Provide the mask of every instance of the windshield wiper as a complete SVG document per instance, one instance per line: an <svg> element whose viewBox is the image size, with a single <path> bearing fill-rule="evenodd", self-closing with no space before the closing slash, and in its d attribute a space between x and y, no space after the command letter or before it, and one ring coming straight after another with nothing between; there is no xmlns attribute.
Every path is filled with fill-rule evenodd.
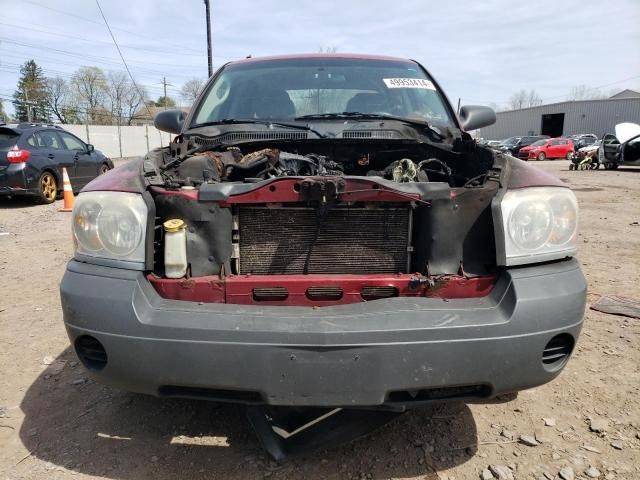
<svg viewBox="0 0 640 480"><path fill-rule="evenodd" d="M257 124L277 127L282 128L286 128L309 131L321 138L326 138L326 135L323 134L307 125L303 125L276 121L253 119L233 119L229 118L218 121L206 122L195 125L192 127L202 127L218 125L235 124Z"/></svg>
<svg viewBox="0 0 640 480"><path fill-rule="evenodd" d="M296 117L295 120L322 119L377 119L399 121L414 126L425 128L433 134L439 140L443 140L445 137L438 129L427 122L386 114L354 112L339 112L334 113L326 113L312 114Z"/></svg>

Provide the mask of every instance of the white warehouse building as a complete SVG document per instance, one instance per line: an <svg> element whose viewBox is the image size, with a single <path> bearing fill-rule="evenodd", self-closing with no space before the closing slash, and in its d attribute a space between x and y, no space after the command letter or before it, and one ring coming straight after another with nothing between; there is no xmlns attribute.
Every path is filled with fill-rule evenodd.
<svg viewBox="0 0 640 480"><path fill-rule="evenodd" d="M498 140L513 136L536 135L547 135L554 137L586 133L591 133L601 137L607 133L613 133L616 124L624 122L640 123L640 93L632 90L625 90L609 98L600 100L569 101L509 111L498 112L496 123L477 132L475 137L490 140Z"/></svg>

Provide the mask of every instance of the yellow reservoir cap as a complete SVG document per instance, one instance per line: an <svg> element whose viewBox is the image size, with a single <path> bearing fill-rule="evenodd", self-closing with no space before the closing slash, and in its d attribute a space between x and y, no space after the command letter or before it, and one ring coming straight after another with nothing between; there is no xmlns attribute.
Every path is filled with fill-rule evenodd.
<svg viewBox="0 0 640 480"><path fill-rule="evenodd" d="M164 222L163 225L164 231L170 233L174 233L179 231L185 228L186 226L185 222L181 219L171 219Z"/></svg>

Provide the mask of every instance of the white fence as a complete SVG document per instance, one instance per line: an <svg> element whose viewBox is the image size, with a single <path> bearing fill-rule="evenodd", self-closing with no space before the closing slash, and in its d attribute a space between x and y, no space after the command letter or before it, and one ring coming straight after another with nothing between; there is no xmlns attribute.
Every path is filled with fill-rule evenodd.
<svg viewBox="0 0 640 480"><path fill-rule="evenodd" d="M167 146L174 136L158 130L151 125L137 126L120 126L76 125L61 125L61 127L82 139L87 143L93 144L96 149L101 151L106 155L113 158L124 157L142 156L151 150L163 146Z"/></svg>

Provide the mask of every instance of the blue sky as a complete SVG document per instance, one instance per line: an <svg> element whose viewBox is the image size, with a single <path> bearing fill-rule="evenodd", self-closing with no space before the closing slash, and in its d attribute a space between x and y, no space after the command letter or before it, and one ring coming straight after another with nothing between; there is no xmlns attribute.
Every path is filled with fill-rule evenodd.
<svg viewBox="0 0 640 480"><path fill-rule="evenodd" d="M425 0L402 0L395 2L376 0L322 0L313 2L296 0L213 0L214 66L245 56L316 52L322 47L336 47L339 52L376 53L412 58L424 64L441 84L454 104L460 96L464 103L505 104L512 93L520 89L536 89L547 103L562 101L573 86L581 84L599 88L606 93L614 89L640 88L640 0L613 0L592 6L583 0L546 0L522 2L511 0L486 0L437 2ZM12 95L19 75L19 65L32 58L43 67L45 75L67 78L81 65L96 65L106 70L123 70L117 52L101 19L94 0L0 0L0 98L4 98L5 109L13 111L6 97ZM207 68L203 0L101 0L101 5L136 79L155 98L162 94L161 80L164 75L170 83L168 94L178 99L180 84L192 77L206 78Z"/></svg>

